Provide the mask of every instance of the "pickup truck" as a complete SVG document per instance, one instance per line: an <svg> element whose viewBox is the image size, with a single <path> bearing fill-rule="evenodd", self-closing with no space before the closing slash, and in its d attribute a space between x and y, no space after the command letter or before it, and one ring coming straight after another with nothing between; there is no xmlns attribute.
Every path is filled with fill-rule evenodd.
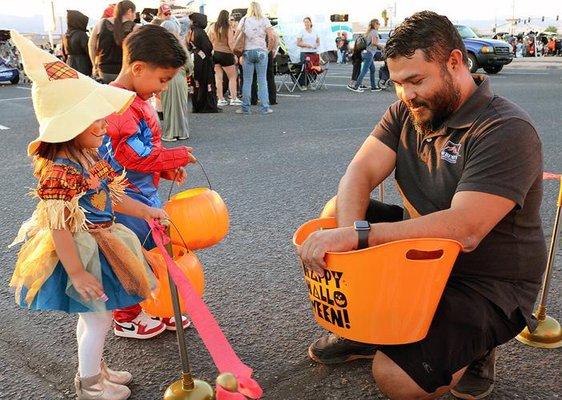
<svg viewBox="0 0 562 400"><path fill-rule="evenodd" d="M455 25L465 45L468 55L468 65L471 72L475 73L479 68L483 68L488 74L495 74L501 71L504 65L511 63L514 57L511 47L508 43L499 40L480 38L470 27L462 25Z"/></svg>

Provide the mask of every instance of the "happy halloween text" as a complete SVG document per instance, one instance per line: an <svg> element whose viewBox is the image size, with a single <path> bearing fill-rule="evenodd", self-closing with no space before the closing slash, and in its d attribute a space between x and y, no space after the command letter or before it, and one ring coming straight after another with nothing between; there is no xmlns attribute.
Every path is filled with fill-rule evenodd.
<svg viewBox="0 0 562 400"><path fill-rule="evenodd" d="M350 329L351 325L347 309L347 299L341 288L343 272L331 271L326 270L322 278L307 268L303 267L306 283L308 288L311 305L315 315L331 324L336 325L341 328ZM332 290L331 287L335 286L336 290Z"/></svg>

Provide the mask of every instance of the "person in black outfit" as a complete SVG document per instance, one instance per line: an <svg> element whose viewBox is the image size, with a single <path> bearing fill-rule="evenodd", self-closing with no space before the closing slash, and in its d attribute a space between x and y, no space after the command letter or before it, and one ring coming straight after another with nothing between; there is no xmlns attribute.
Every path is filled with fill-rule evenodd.
<svg viewBox="0 0 562 400"><path fill-rule="evenodd" d="M87 26L89 18L80 12L75 10L67 10L67 23L68 29L63 38L63 54L68 65L86 76L90 76L92 73L92 64L88 52L88 43Z"/></svg>
<svg viewBox="0 0 562 400"><path fill-rule="evenodd" d="M123 57L122 44L127 35L131 33L135 28L136 8L135 4L129 0L122 0L117 3L113 17L101 19L95 26L89 41L89 50L90 58L97 68L97 72L104 83L108 83L116 79L121 70Z"/></svg>
<svg viewBox="0 0 562 400"><path fill-rule="evenodd" d="M192 99L194 113L215 113L220 112L217 103L216 89L214 75L214 67L212 54L213 50L212 44L205 30L207 23L207 16L199 13L193 13L189 17L192 22L188 45L189 49L194 55L194 71L193 75L194 83L194 91Z"/></svg>
<svg viewBox="0 0 562 400"><path fill-rule="evenodd" d="M350 85L354 86L355 85L361 69L362 63L362 57L361 50L358 50L357 47L354 47L351 58L353 68L352 71L351 80L349 84Z"/></svg>

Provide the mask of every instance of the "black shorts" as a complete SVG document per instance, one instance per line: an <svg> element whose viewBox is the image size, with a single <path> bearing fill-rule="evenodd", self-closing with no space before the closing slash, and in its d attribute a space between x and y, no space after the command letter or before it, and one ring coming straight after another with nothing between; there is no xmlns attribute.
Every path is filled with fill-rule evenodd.
<svg viewBox="0 0 562 400"><path fill-rule="evenodd" d="M449 280L439 304L427 336L422 341L405 345L381 346L378 350L390 358L418 384L426 393L432 393L440 387L449 385L453 374L465 367L488 351L514 338L527 325L521 313L516 313L510 320L501 309L477 292L458 281Z"/></svg>
<svg viewBox="0 0 562 400"><path fill-rule="evenodd" d="M508 318L499 307L457 279L450 279L447 283L427 336L419 342L403 345L381 346L378 349L392 360L416 382L426 393L432 393L440 387L449 385L452 379L452 375L492 349L512 339L525 327L526 323L520 311ZM402 207L385 204L372 199L365 218L370 222L394 222L402 220Z"/></svg>
<svg viewBox="0 0 562 400"><path fill-rule="evenodd" d="M218 64L223 67L227 67L235 65L235 60L234 55L235 54L216 51L214 51L213 56L213 60L215 64Z"/></svg>

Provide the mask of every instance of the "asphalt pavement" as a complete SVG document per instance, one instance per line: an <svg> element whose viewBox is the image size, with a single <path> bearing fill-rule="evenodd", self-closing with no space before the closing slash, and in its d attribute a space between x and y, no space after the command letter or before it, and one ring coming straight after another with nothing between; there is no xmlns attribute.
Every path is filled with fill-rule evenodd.
<svg viewBox="0 0 562 400"><path fill-rule="evenodd" d="M240 357L255 370L255 377L262 385L266 400L351 400L383 398L372 381L369 362L360 361L333 367L316 366L306 355L307 346L323 332L313 320L300 267L291 242L292 234L300 224L318 215L325 202L335 194L338 182L351 158L390 104L397 98L393 91L353 93L345 89L352 66L330 65L327 90L287 93L280 94L272 115L260 116L254 106L251 116L236 115L234 106L219 114L190 114L191 138L186 142L202 162L215 190L222 196L229 208L231 223L229 235L217 246L197 253L205 268L207 286L204 298ZM31 215L36 201L26 194L35 184L26 150L27 143L37 136L37 126L32 107L29 86L1 86L0 91L0 175L3 188L0 192L0 223L3 228L0 240L0 399L64 399L74 397L72 382L77 365L74 315L18 310L8 285L18 250L7 248L21 223ZM561 117L562 70L538 64L513 64L491 78L493 90L525 108L535 121L543 143L546 171L562 173ZM531 348L513 340L499 348L496 389L490 399L556 399L562 396L562 351ZM180 365L174 333L168 332L152 340L136 341L108 336L105 355L110 365L131 371L134 376L132 399L152 400L161 398L167 385L179 378ZM195 376L214 383L217 371L195 330L191 327L187 332L188 353ZM552 233L558 187L556 181L546 181L541 215L548 241ZM549 293L548 314L561 321L561 252L558 246L554 273ZM189 186L204 186L206 181L197 167L189 167ZM399 198L391 179L386 185L386 200L399 203ZM162 183L161 193L164 198L169 188L168 183Z"/></svg>

